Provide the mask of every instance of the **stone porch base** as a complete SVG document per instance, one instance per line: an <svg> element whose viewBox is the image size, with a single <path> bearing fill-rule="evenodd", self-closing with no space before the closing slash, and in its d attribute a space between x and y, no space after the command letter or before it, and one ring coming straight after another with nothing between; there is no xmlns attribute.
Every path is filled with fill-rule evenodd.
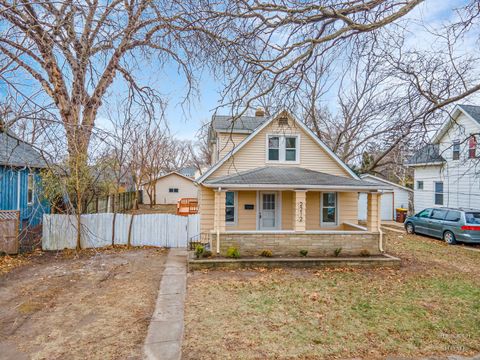
<svg viewBox="0 0 480 360"><path fill-rule="evenodd" d="M350 234L343 232L334 232L316 233L312 232L300 233L286 233L274 232L270 233L238 232L233 233L220 233L220 255L225 256L226 252L229 247L234 247L238 249L241 256L257 256L264 250L270 250L273 256L289 256L298 257L300 250L308 250L308 257L327 257L334 256L335 249L342 248L340 256L356 256L366 252L371 255L376 255L381 254L378 247L379 237L379 233L369 232L353 232ZM212 244L212 251L216 252L216 234L211 234Z"/></svg>

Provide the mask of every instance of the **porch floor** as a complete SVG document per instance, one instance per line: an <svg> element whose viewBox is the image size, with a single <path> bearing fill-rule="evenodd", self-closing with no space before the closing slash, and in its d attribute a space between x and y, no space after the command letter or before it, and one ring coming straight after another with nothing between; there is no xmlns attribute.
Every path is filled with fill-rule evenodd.
<svg viewBox="0 0 480 360"><path fill-rule="evenodd" d="M360 256L344 257L276 257L269 258L261 257L253 257L236 259L226 258L196 259L191 251L188 263L188 270L191 271L209 269L230 269L253 268L280 268L284 267L293 268L399 268L401 261L399 258L386 254L377 255L365 257Z"/></svg>

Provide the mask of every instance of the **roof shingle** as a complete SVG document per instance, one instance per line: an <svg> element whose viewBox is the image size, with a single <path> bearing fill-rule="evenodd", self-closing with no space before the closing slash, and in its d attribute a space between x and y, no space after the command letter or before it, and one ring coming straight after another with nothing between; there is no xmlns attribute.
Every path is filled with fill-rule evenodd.
<svg viewBox="0 0 480 360"><path fill-rule="evenodd" d="M34 149L32 145L24 142L12 135L7 133L5 130L0 130L0 165L15 166L25 166L33 168L43 168L47 166L45 161L39 152Z"/></svg>
<svg viewBox="0 0 480 360"><path fill-rule="evenodd" d="M249 116L242 116L234 119L232 116L217 115L212 117L212 126L214 130L219 131L231 131L235 132L236 130L243 131L252 132L269 118L265 117Z"/></svg>
<svg viewBox="0 0 480 360"><path fill-rule="evenodd" d="M440 162L444 162L445 160L439 153L439 144L429 144L417 151L412 157L408 159L407 163L408 165L423 164L435 163Z"/></svg>
<svg viewBox="0 0 480 360"><path fill-rule="evenodd" d="M373 189L382 188L382 186L371 182L333 175L298 167L292 167L266 166L242 172L236 174L213 179L205 181L205 184L216 185L280 185L303 186L329 186L350 187L369 188Z"/></svg>

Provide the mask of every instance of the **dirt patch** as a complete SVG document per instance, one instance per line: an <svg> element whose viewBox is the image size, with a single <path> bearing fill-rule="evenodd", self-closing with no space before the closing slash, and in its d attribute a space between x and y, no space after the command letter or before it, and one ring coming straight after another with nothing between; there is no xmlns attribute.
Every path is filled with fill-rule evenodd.
<svg viewBox="0 0 480 360"><path fill-rule="evenodd" d="M142 348L155 302L166 256L166 251L161 249L109 249L105 251L82 251L79 255L73 252L63 253L44 253L40 256L30 258L27 262L6 274L0 276L0 353L8 359L86 359L137 359L142 357Z"/></svg>

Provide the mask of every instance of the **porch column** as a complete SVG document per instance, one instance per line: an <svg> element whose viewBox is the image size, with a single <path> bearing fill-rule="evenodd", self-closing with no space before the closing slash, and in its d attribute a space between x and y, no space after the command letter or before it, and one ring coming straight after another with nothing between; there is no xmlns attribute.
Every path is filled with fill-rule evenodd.
<svg viewBox="0 0 480 360"><path fill-rule="evenodd" d="M306 230L306 190L295 190L293 196L294 216L293 227L295 231L302 232Z"/></svg>
<svg viewBox="0 0 480 360"><path fill-rule="evenodd" d="M216 234L216 252L220 254L220 233L225 232L225 201L226 193L220 189L216 189L218 190L214 190L214 208L215 206L214 215L214 230Z"/></svg>
<svg viewBox="0 0 480 360"><path fill-rule="evenodd" d="M381 193L367 193L367 230L376 232L379 231L381 224L381 213L380 215L381 207Z"/></svg>

